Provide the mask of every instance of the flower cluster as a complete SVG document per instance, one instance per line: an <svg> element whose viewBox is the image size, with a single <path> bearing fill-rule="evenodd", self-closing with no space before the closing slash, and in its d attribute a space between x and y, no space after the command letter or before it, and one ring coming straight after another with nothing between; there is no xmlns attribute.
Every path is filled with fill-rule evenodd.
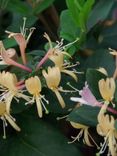
<svg viewBox="0 0 117 156"><path fill-rule="evenodd" d="M108 77L107 71L103 68L101 68L97 70L99 71L106 75L107 78L103 79L100 79L98 83L98 88L103 100L101 101L102 102L98 101L89 88L88 84L86 83L84 88L80 91L76 90L80 93L78 94L82 97L71 97L71 100L77 102L78 102L82 105L89 105L93 107L101 107L101 108L97 117L98 124L97 125L97 132L100 136L104 137L104 143L101 143L99 147L94 140L93 140L88 131L89 127L78 123L70 122L72 126L76 129L81 129L81 130L77 136L78 137L72 138L75 139L71 142L73 142L79 139L83 133L84 131L84 139L85 143L89 146L91 146L89 139L96 145L99 150L99 151L98 155L103 154L108 146L108 155L116 156L117 154L117 130L115 127L116 120L113 116L115 114L117 114L117 112L114 108L115 108L115 104L113 102L116 86L115 81L113 77L109 78ZM111 115L109 115L107 111L108 111L113 114ZM110 107L112 104L113 108L111 107Z"/></svg>
<svg viewBox="0 0 117 156"><path fill-rule="evenodd" d="M77 77L73 70L66 69L75 66L70 64L64 61L64 53L67 54L62 48L62 44L58 42L57 41L58 44L54 47L52 47L51 41L48 35L46 34L44 35L48 40L50 44L50 48L46 54L41 60L36 62L37 66L33 69L28 66L28 60L26 56L26 50L27 44L35 28L30 28L28 36L27 33L28 29L25 26L26 19L24 17L24 23L20 33L16 33L7 31L5 32L9 34L9 38L13 37L16 41L18 43L22 61L22 63L17 62L18 56L15 49L11 48L6 50L2 41L0 41L0 55L1 59L0 64L3 65L14 66L20 68L22 73L22 70L26 71L26 77L25 75L22 77L18 77L16 73L5 71L1 71L0 74L0 114L2 121L3 119L4 138L6 138L5 129L6 124L6 120L10 123L12 127L18 131L20 131L20 129L16 124L14 119L11 115L12 111L11 107L13 99L17 102L15 103L20 103L20 101L21 97L24 101L25 99L25 104L31 104L35 103L37 108L38 115L41 119L43 115L43 109L47 115L49 112L47 108L46 104L49 104L49 102L42 93L43 86L45 86L53 92L58 100L62 108L66 107L65 106L65 102L60 92L62 91L66 92L60 84L61 82L62 73L68 74L70 76L77 81ZM46 68L42 68L43 64L49 59L55 64L53 66L49 66ZM45 84L43 84L43 80L45 80Z"/></svg>

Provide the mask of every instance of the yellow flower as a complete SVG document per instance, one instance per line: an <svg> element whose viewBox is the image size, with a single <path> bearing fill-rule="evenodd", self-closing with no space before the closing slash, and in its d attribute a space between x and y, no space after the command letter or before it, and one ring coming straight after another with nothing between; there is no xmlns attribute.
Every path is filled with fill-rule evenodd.
<svg viewBox="0 0 117 156"><path fill-rule="evenodd" d="M100 93L104 100L108 102L112 101L115 91L115 82L113 78L107 78L106 80L102 79L100 80L98 84L99 84L99 89Z"/></svg>
<svg viewBox="0 0 117 156"><path fill-rule="evenodd" d="M43 62L43 61L47 60L48 57L53 63L54 61L55 66L59 67L61 72L62 72L69 75L75 79L77 82L77 77L74 73L74 71L71 71L66 68L68 68L73 67L77 65L77 63L73 65L69 65L71 64L67 62L68 63L64 63L64 54L70 57L71 57L68 53L64 51L64 48L73 44L79 40L77 38L74 42L67 44L69 45L62 46L63 44L63 38L60 42L56 41L57 43L58 44L54 47L53 47L50 37L49 38L48 34L45 33L44 36L49 42L50 48L42 62L38 64L37 68L41 66Z"/></svg>
<svg viewBox="0 0 117 156"><path fill-rule="evenodd" d="M114 120L113 116L106 114L105 113L107 106L105 103L102 108L101 109L101 110L98 115L98 121L97 130L98 134L104 137L104 142L101 146L101 148L99 152L99 154L103 154L105 152L107 145L109 148L109 154L110 152L112 156L117 156L117 141L116 143L117 135L117 131L114 126L115 122L115 118Z"/></svg>
<svg viewBox="0 0 117 156"><path fill-rule="evenodd" d="M6 112L6 103L2 102L0 102L0 118L2 119L3 123L3 130L4 134L3 137L5 140L6 136L6 130L5 129L7 125L7 120L13 128L17 131L20 131L21 130L17 124L15 123L15 119L9 114Z"/></svg>
<svg viewBox="0 0 117 156"><path fill-rule="evenodd" d="M71 76L72 77L77 81L77 77L74 73L74 71L71 71L66 68L74 67L73 66L75 65L71 65L67 63L64 63L64 54L62 53L65 53L57 49L55 49L52 54L49 55L49 59L54 62L55 66L59 67L60 71Z"/></svg>
<svg viewBox="0 0 117 156"><path fill-rule="evenodd" d="M45 77L48 88L52 90L56 95L62 108L66 107L65 106L64 100L63 99L60 93L59 92L59 87L58 87L61 80L61 76L60 69L57 67L52 67L54 68L48 67L48 74L44 69L43 72L43 76Z"/></svg>
<svg viewBox="0 0 117 156"><path fill-rule="evenodd" d="M10 113L10 108L12 100L14 97L18 102L17 98L22 98L26 100L30 99L25 95L21 93L23 92L23 91L17 88L16 85L18 81L16 75L9 72L2 71L4 72L0 73L0 89L1 87L0 91L4 92L0 95L1 97L0 101L1 100L2 101L4 100L6 103L6 111L9 115Z"/></svg>
<svg viewBox="0 0 117 156"><path fill-rule="evenodd" d="M96 143L91 136L88 131L89 127L79 123L74 122L70 122L71 125L76 129L81 129L79 133L76 137L72 137L74 140L71 142L68 143L72 143L76 141L76 140L80 141L79 140L82 136L84 133L84 140L83 138L84 143L88 145L89 146L93 146L90 142L89 138L93 141L96 146L98 145Z"/></svg>
<svg viewBox="0 0 117 156"><path fill-rule="evenodd" d="M40 81L39 77L35 76L36 77L32 77L26 80L25 83L26 89L27 89L29 93L33 95L33 99L28 103L33 103L35 99L36 101L37 109L39 117L41 118L42 116L42 111L43 113L42 106L43 106L47 114L48 112L48 111L45 106L42 100L42 99L48 103L48 101L44 98L45 97L40 94L40 93L42 89L41 85L41 81Z"/></svg>

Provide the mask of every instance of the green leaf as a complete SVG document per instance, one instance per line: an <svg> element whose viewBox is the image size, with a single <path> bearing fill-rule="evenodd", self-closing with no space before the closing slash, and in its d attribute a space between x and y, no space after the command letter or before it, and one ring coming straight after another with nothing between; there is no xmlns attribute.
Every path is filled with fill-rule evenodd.
<svg viewBox="0 0 117 156"><path fill-rule="evenodd" d="M94 68L99 69L97 68L102 67L106 69L108 73L109 76L113 76L112 75L115 69L115 61L113 57L109 52L109 50L105 49L99 49L99 46L97 50L97 47L96 50L92 50L92 55L89 57L85 59L86 60L82 62L84 63L81 63L82 68L86 69L89 68Z"/></svg>
<svg viewBox="0 0 117 156"><path fill-rule="evenodd" d="M51 5L52 5L55 0L44 0L38 4L33 10L34 15L35 14L39 14L40 13Z"/></svg>
<svg viewBox="0 0 117 156"><path fill-rule="evenodd" d="M97 107L93 107L85 105L83 105L80 107L75 109L69 114L68 119L69 121L73 121L74 122L83 124L89 126L95 127L97 124L97 116L99 112L100 109Z"/></svg>
<svg viewBox="0 0 117 156"><path fill-rule="evenodd" d="M60 37L66 39L68 41L72 41L76 39L77 38L78 38L80 31L80 30L74 23L70 15L69 10L65 10L63 11L62 12L60 18Z"/></svg>
<svg viewBox="0 0 117 156"><path fill-rule="evenodd" d="M88 31L96 24L101 21L102 21L107 18L108 15L112 7L115 2L112 0L101 0L97 2L97 3L91 12L87 22L87 25Z"/></svg>
<svg viewBox="0 0 117 156"><path fill-rule="evenodd" d="M102 98L100 94L99 89L98 83L100 79L105 79L106 77L107 76L102 73L94 69L88 69L86 73L86 80L89 86L89 87L94 95L94 97L95 95L97 99L101 99Z"/></svg>
<svg viewBox="0 0 117 156"><path fill-rule="evenodd" d="M84 31L86 31L86 25L87 19L91 10L92 7L95 1L96 0L89 0L85 1L73 0L75 1L71 0L66 0L67 5L71 15L76 25L82 29Z"/></svg>
<svg viewBox="0 0 117 156"><path fill-rule="evenodd" d="M116 45L117 35L117 23L116 22L110 26L106 26L108 27L104 26L103 29L102 27L100 33L98 37L98 41L101 47L109 48L110 47L114 49L117 49L117 43Z"/></svg>
<svg viewBox="0 0 117 156"><path fill-rule="evenodd" d="M0 138L0 152L1 156L16 156L14 155L21 156L27 156L25 155L32 156L66 156L64 155L71 156L81 156L81 154L77 148L72 144L68 144L68 139L62 134L59 131L56 127L55 125L52 125L42 120L37 117L31 115L31 116L24 114L23 114L19 116L19 120L17 121L22 129L20 133L14 134L9 135L6 140Z"/></svg>
<svg viewBox="0 0 117 156"><path fill-rule="evenodd" d="M7 5L7 9L12 12L19 13L23 15L26 15L31 13L31 7L25 2L19 0L15 1L17 0L10 0L8 4Z"/></svg>

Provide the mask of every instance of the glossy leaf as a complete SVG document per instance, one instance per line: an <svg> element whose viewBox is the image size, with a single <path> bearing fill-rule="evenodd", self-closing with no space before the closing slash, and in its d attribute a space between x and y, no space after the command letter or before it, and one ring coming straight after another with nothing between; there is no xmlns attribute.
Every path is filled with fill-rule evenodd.
<svg viewBox="0 0 117 156"><path fill-rule="evenodd" d="M85 105L84 105L80 107L75 109L69 114L68 119L69 121L73 121L74 122L83 124L88 126L92 126L93 127L97 125L97 116L99 112L100 109L97 107L93 107Z"/></svg>
<svg viewBox="0 0 117 156"><path fill-rule="evenodd" d="M1 156L7 155L12 156L16 155L17 153L17 156L26 156L24 155L33 156L65 156L65 155L69 156L73 155L74 156L81 156L81 154L77 148L72 144L69 145L68 143L68 139L62 134L57 130L56 126L54 126L42 120L37 117L31 115L31 116L24 114L23 114L19 116L19 120L17 120L22 130L20 133L16 134L9 135L6 140L0 139L0 150Z"/></svg>
<svg viewBox="0 0 117 156"><path fill-rule="evenodd" d="M114 3L115 3L114 0L100 0L100 2L99 0L93 9L90 14L87 22L87 27L89 31L95 24L96 24L101 21L105 20L109 14L110 11Z"/></svg>

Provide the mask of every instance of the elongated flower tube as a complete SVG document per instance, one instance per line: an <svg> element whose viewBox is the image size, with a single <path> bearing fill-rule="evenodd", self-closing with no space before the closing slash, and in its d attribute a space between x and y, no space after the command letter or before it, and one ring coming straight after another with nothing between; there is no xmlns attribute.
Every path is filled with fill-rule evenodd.
<svg viewBox="0 0 117 156"><path fill-rule="evenodd" d="M75 102L79 102L80 104L87 105L94 107L96 106L99 107L103 107L104 104L101 102L97 101L96 97L95 97L89 88L87 83L85 83L85 87L83 87L83 89L79 91L78 89L79 95L82 97L71 97L70 99ZM117 114L117 111L114 109L110 107L107 107L107 110L112 113L115 114Z"/></svg>
<svg viewBox="0 0 117 156"><path fill-rule="evenodd" d="M16 86L16 85L18 81L16 75L9 72L2 71L4 72L0 73L0 91L2 91L2 94L0 96L0 101L5 101L6 105L6 111L9 115L10 113L10 109L11 103L13 98L17 99L18 98L22 98L26 100L27 101L30 99L25 95L23 94L23 90L18 89Z"/></svg>
<svg viewBox="0 0 117 156"><path fill-rule="evenodd" d="M90 142L89 137L91 139L94 144L98 147L98 146L94 140L91 136L88 131L89 127L79 123L74 122L70 122L70 124L71 124L73 128L77 129L81 129L79 133L76 137L72 137L73 139L74 140L68 143L72 143L76 141L76 140L80 141L79 140L82 136L84 133L84 139L83 140L85 144L89 146L93 146Z"/></svg>
<svg viewBox="0 0 117 156"><path fill-rule="evenodd" d="M117 136L117 131L114 126L115 124L115 120L113 116L111 115L105 114L105 112L107 107L106 103L101 110L98 115L98 121L97 130L98 134L104 137L104 142L105 143L101 144L101 148L99 152L99 154L103 154L108 146L109 150L109 154L110 152L112 156L117 156L117 140L116 142Z"/></svg>
<svg viewBox="0 0 117 156"><path fill-rule="evenodd" d="M26 33L27 29L26 27L25 29L26 19L25 17L24 20L23 27L21 29L21 33L16 33L7 31L5 32L9 34L8 38L9 36L9 38L13 37L15 39L19 46L21 54L22 59L24 66L27 62L25 52L25 50L27 46L27 44L35 28L31 28L30 31L29 35L26 37Z"/></svg>
<svg viewBox="0 0 117 156"><path fill-rule="evenodd" d="M17 62L10 57L9 53L11 53L11 51L12 50L13 51L12 54L13 52L14 54L14 49L12 49L8 50L10 49L6 50L5 50L4 46L1 40L0 43L0 51L1 57L3 61L3 64L5 61L5 64L10 65L12 65L20 68L29 72L31 72L33 71L29 68ZM9 52L9 51L10 51L10 52Z"/></svg>
<svg viewBox="0 0 117 156"><path fill-rule="evenodd" d="M48 66L48 71L47 73L44 69L43 72L43 76L45 77L48 88L52 90L56 95L62 108L66 107L65 106L65 103L59 91L59 84L61 80L61 76L60 69L57 67L51 67L53 68L49 67Z"/></svg>
<svg viewBox="0 0 117 156"><path fill-rule="evenodd" d="M20 127L15 123L15 119L9 114L6 112L6 103L2 102L0 102L0 117L3 122L3 130L4 134L3 137L5 140L6 136L6 132L7 120L9 124L17 131L21 131Z"/></svg>
<svg viewBox="0 0 117 156"><path fill-rule="evenodd" d="M37 71L48 59L49 59L54 62L55 66L59 67L61 72L62 72L69 75L77 81L77 76L75 75L75 71L71 71L66 68L70 68L73 67L77 65L78 65L78 63L71 65L69 64L71 63L64 63L64 54L70 57L71 57L68 53L64 51L64 48L73 44L79 40L77 39L73 42L68 44L68 45L63 46L63 39L59 42L60 41L56 41L57 43L57 44L54 48L53 46L50 38L45 32L44 36L49 42L49 44L50 48L46 54L38 64L36 68Z"/></svg>
<svg viewBox="0 0 117 156"><path fill-rule="evenodd" d="M114 96L115 90L115 82L113 78L107 78L106 80L102 79L98 82L99 88L100 93L103 98L107 103L111 102Z"/></svg>
<svg viewBox="0 0 117 156"><path fill-rule="evenodd" d="M45 110L47 115L48 113L48 111L45 106L42 100L42 99L47 103L49 102L43 97L45 96L42 96L40 92L41 92L42 88L41 86L41 82L38 76L34 76L36 77L32 77L26 80L25 83L26 88L31 95L33 95L33 99L27 103L34 103L35 100L36 102L36 103L38 114L40 118L43 116L43 113L42 106Z"/></svg>
<svg viewBox="0 0 117 156"><path fill-rule="evenodd" d="M83 87L83 89L79 91L79 95L81 95L81 97L72 97L70 98L72 101L79 102L82 104L93 106L97 106L99 103L96 99L95 97L89 88L87 84L88 83L85 83L85 87Z"/></svg>

